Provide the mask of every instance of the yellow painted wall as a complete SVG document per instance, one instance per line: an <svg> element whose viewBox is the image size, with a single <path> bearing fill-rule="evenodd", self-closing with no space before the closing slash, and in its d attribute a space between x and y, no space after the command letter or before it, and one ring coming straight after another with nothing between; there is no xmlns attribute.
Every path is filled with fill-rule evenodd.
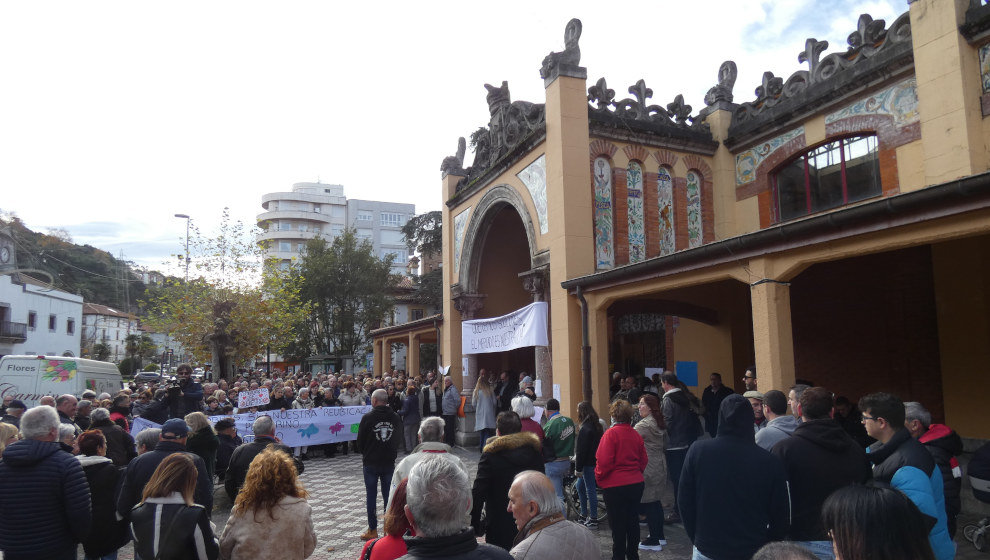
<svg viewBox="0 0 990 560"><path fill-rule="evenodd" d="M723 380L728 382L727 373L733 371L731 329L730 325L723 323L713 326L688 319L680 318L674 336L674 356L676 361L698 361L698 386L689 386L695 394L700 396L702 390L708 383L708 377L713 372L719 372L723 374Z"/></svg>
<svg viewBox="0 0 990 560"><path fill-rule="evenodd" d="M936 295L943 393L947 424L965 437L990 438L990 415L987 404L987 397L990 393L990 235L932 245L932 256Z"/></svg>

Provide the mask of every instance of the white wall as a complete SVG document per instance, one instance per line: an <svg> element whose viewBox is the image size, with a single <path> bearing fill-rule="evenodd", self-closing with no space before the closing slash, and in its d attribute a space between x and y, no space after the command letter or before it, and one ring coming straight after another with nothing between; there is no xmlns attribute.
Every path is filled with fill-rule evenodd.
<svg viewBox="0 0 990 560"><path fill-rule="evenodd" d="M11 275L1 275L0 280L0 302L10 306L10 321L27 324L29 312L36 313L36 324L34 328L28 327L25 343L14 343L9 349L9 354L48 355L62 356L68 353L76 357L80 357L80 341L83 328L82 317L83 297L58 290L44 290L40 287L29 284L24 285L13 283ZM71 334L66 331L69 318L74 321L75 329ZM49 330L49 319L50 315L55 315L55 331Z"/></svg>

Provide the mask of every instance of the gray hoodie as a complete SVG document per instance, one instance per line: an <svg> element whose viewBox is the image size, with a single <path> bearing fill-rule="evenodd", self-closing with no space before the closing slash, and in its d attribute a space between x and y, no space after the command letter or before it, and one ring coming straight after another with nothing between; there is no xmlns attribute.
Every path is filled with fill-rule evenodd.
<svg viewBox="0 0 990 560"><path fill-rule="evenodd" d="M763 448L769 451L778 442L789 437L800 424L800 420L793 416L789 415L783 415L769 421L763 428L756 432L755 439L756 443Z"/></svg>

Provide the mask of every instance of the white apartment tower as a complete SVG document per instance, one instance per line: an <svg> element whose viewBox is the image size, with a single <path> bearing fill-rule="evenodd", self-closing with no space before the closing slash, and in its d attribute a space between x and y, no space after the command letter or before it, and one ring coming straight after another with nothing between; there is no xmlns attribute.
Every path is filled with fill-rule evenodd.
<svg viewBox="0 0 990 560"><path fill-rule="evenodd" d="M358 238L371 241L376 256L383 257L390 253L395 255L392 271L399 274L406 274L408 251L400 228L416 213L414 204L346 199L342 185L315 183L295 183L290 192L277 192L264 195L262 199L263 212L257 216L258 224L264 231L258 235L258 241L269 243L264 256L277 258L286 266L299 257L308 240L320 236L331 242L348 227L355 229Z"/></svg>

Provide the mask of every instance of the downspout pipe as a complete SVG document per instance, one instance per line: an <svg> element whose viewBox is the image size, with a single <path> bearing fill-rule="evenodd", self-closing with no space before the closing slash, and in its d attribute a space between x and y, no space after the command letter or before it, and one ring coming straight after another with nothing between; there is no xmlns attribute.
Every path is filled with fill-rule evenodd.
<svg viewBox="0 0 990 560"><path fill-rule="evenodd" d="M576 288L576 295L581 305L582 337L582 356L581 361L583 382L582 387L583 400L590 402L593 397L593 393L591 373L591 350L589 338L588 309L588 305L583 293L583 286L579 285Z"/></svg>

